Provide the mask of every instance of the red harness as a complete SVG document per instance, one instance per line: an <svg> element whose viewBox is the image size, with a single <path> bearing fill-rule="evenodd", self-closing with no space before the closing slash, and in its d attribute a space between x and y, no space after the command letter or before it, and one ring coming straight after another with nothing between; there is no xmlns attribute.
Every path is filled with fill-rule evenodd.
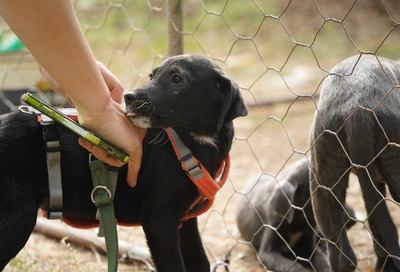
<svg viewBox="0 0 400 272"><path fill-rule="evenodd" d="M212 177L202 164L187 150L177 141L181 141L174 132L169 127L166 131L178 159L181 163L181 166L191 180L196 186L201 194L199 196L183 218L185 220L191 218L196 217L205 212L212 206L216 194L225 183L229 174L230 166L230 158L229 153L226 159L222 161L214 177ZM215 180L222 174L219 182Z"/></svg>
<svg viewBox="0 0 400 272"><path fill-rule="evenodd" d="M191 206L185 215L182 221L199 216L209 210L213 203L217 192L222 188L226 181L230 170L230 158L229 153L226 159L222 161L214 177L212 177L202 164L202 163L195 158L172 129L169 128L165 130L169 138L178 159L181 163L181 166L188 176L198 189L200 194ZM63 217L64 222L76 228L93 228L98 226L98 221L87 221L75 220ZM69 117L77 121L77 116L69 115ZM41 115L37 115L37 119L40 124L41 120ZM118 222L118 224L127 226L128 224ZM215 180L220 176L220 181Z"/></svg>

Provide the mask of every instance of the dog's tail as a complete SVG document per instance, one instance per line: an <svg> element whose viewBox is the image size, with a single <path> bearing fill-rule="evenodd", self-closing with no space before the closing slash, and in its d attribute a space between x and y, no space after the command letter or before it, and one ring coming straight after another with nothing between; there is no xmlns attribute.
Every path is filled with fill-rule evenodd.
<svg viewBox="0 0 400 272"><path fill-rule="evenodd" d="M377 147L374 140L383 136L381 135L377 135L379 132L379 125L376 120L374 112L370 110L361 108L357 108L345 122L343 126L344 134L343 144L349 160L356 169L363 169L369 166L374 167L376 156L378 155L376 151ZM346 147L345 143L349 143Z"/></svg>

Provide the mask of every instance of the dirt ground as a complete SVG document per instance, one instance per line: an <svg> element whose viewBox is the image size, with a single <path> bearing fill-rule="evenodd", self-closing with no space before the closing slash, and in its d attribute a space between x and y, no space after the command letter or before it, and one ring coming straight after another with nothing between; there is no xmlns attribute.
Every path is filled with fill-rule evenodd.
<svg viewBox="0 0 400 272"><path fill-rule="evenodd" d="M236 202L246 181L251 177L267 173L276 175L288 164L298 159L308 152L308 135L315 108L314 100L305 98L291 103L276 104L263 107L253 107L249 109L249 116L235 120L236 138L231 153L232 164L229 180L219 193L212 210L200 216L199 221L203 242L210 260L213 265L220 260L230 252L230 258L229 271L250 272L266 271L257 260L256 252L247 244L242 241L238 232L235 221ZM33 234L25 247L13 262L3 271L106 271L107 267L106 257L91 251L37 234ZM349 231L349 236L358 258L359 264L358 271L373 271L374 259L371 236L362 221L366 216L357 183L353 180L348 191L348 203L355 209L357 217L362 220ZM141 229L119 227L119 238L141 246L146 246ZM120 263L119 271L150 271L145 265L137 263ZM392 205L395 212L399 212L398 206ZM215 271L226 271L222 266Z"/></svg>

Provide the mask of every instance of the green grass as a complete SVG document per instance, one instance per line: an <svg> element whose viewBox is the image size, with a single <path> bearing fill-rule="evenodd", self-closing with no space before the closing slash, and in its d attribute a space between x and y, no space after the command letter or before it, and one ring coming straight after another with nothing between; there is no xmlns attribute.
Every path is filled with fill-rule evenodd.
<svg viewBox="0 0 400 272"><path fill-rule="evenodd" d="M185 53L200 54L225 60L232 54L243 54L252 50L269 66L280 69L294 48L300 46L308 47L311 52L296 60L305 63L314 63L317 59L326 70L343 58L362 52L375 52L387 57L396 58L399 35L397 28L386 38L396 25L381 4L357 4L352 7L353 1L347 0L339 4L328 1L262 1L258 0L236 1L189 0L183 1L184 35L184 43ZM125 71L128 64L135 67L133 72L145 75L151 67L161 62L155 56L167 57L168 51L167 20L165 1L123 1L119 4L111 4L107 1L79 0L74 4L87 38L97 57L107 63L113 62L117 55L124 55L124 63L116 64L117 73ZM242 38L250 40L255 49L250 49L247 42L237 42Z"/></svg>
<svg viewBox="0 0 400 272"><path fill-rule="evenodd" d="M32 267L36 264L36 261L30 262L27 261L27 260L19 258L20 257L16 257L12 259L8 266L9 266L10 269L15 272L27 272L31 271Z"/></svg>

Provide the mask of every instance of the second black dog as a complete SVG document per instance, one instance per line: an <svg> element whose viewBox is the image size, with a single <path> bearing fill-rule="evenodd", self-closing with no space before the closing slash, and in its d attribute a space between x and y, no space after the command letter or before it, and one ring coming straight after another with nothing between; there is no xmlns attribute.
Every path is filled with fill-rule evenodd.
<svg viewBox="0 0 400 272"><path fill-rule="evenodd" d="M327 256L325 242L319 238L319 232L316 225L310 199L309 180L309 166L307 158L303 158L288 166L277 179L266 175L249 181L246 186L246 196L241 196L238 202L237 215L237 222L239 230L244 240L251 242L257 251L258 257L268 270L279 272L287 271L300 272L312 271L325 272L330 271ZM354 217L354 211L346 205L346 209L350 215ZM355 224L354 220L348 220L346 227L348 228Z"/></svg>
<svg viewBox="0 0 400 272"><path fill-rule="evenodd" d="M388 210L386 195L388 188L393 199L398 203L400 199L399 167L400 161L400 117L399 113L400 97L399 93L400 71L400 62L368 54L361 54L349 58L336 65L325 79L321 89L320 97L311 132L311 171L310 182L312 193L312 204L317 222L324 237L332 241L327 244L331 271L348 272L357 270L357 257L343 228L344 223L348 216L343 208L346 197L346 191L349 181L349 175L352 170L357 175L359 182L365 207L368 214L368 222L370 231L373 236L374 249L377 256L376 271L400 271L400 249L397 229Z"/></svg>

